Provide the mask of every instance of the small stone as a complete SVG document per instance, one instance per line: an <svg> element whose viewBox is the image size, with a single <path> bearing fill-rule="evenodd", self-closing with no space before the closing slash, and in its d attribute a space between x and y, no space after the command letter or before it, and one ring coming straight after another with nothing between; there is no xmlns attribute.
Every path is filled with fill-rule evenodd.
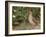
<svg viewBox="0 0 46 37"><path fill-rule="evenodd" d="M13 11L16 12L16 10Z"/></svg>
<svg viewBox="0 0 46 37"><path fill-rule="evenodd" d="M14 18L17 16L13 15Z"/></svg>

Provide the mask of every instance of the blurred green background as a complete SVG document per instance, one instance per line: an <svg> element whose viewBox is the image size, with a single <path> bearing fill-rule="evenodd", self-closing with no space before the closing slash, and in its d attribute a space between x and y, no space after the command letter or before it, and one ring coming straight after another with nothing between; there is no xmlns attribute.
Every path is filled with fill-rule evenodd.
<svg viewBox="0 0 46 37"><path fill-rule="evenodd" d="M19 24L19 26L21 22L22 23L24 21L28 20L28 18L29 12L28 14L29 8L30 8L32 12L32 16L36 19L38 18L39 21L40 19L40 8L38 7L25 7L13 6L12 9L12 23L13 27Z"/></svg>

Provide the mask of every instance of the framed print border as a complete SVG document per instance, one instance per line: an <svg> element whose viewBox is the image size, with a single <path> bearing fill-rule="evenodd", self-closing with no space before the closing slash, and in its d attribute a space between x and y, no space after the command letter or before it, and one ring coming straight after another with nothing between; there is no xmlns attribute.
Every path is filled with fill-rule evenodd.
<svg viewBox="0 0 46 37"><path fill-rule="evenodd" d="M5 1L5 36L13 36L24 35L31 35L40 34L44 34L45 32L45 3L35 2L26 2L22 1L24 2L20 1ZM8 34L8 2L9 2L13 3L11 2L22 3L33 4L42 4L44 9L43 10L43 32L41 33L42 32L38 33L31 33L19 34Z"/></svg>

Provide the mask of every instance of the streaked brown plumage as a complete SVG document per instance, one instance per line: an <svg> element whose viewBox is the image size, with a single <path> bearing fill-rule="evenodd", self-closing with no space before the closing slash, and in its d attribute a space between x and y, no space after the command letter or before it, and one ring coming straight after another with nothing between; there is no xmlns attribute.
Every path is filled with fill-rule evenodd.
<svg viewBox="0 0 46 37"><path fill-rule="evenodd" d="M29 23L30 23L35 26L37 24L37 20L32 16L32 13L30 9L29 12L29 18L28 16Z"/></svg>

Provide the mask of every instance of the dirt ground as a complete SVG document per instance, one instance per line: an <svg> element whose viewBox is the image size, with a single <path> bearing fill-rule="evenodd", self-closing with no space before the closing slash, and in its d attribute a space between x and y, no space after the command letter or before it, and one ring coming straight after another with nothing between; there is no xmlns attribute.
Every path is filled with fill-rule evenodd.
<svg viewBox="0 0 46 37"><path fill-rule="evenodd" d="M34 26L28 23L22 22L24 23L19 24L21 25L15 26L14 25L13 30L29 30L36 29L40 29L40 24Z"/></svg>

